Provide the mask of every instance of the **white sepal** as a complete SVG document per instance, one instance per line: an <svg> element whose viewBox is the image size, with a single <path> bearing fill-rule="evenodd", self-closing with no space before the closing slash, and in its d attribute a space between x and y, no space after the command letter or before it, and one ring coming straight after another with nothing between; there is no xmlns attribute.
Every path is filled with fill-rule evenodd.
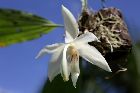
<svg viewBox="0 0 140 93"><path fill-rule="evenodd" d="M107 71L111 72L111 70L108 64L105 59L98 50L94 47L87 44L82 44L84 45L80 46L79 50L78 48L79 53L84 59L97 66ZM78 45L77 48L79 47Z"/></svg>
<svg viewBox="0 0 140 93"><path fill-rule="evenodd" d="M64 19L65 29L66 33L65 31L66 36L64 37L66 37L65 42L68 43L72 41L74 40L72 39L75 39L79 33L77 21L76 20L72 14L67 8L62 5L62 12Z"/></svg>
<svg viewBox="0 0 140 93"><path fill-rule="evenodd" d="M43 49L42 48L36 57L36 59L41 57L48 53L53 53L60 49L63 49L64 45L63 43L58 43L54 44L45 46Z"/></svg>

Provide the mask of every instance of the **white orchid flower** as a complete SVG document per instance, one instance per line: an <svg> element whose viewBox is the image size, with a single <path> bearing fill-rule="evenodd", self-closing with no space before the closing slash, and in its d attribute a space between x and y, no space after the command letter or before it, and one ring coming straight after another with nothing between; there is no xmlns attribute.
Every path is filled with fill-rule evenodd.
<svg viewBox="0 0 140 93"><path fill-rule="evenodd" d="M69 76L71 73L72 83L73 81L73 86L76 87L76 83L79 75L80 74L79 63L79 55L87 61L95 65L96 65L105 70L111 72L111 70L108 64L105 59L98 50L94 47L89 45L88 42L94 41L98 41L97 37L93 34L89 32L87 32L83 34L78 37L79 32L78 28L78 24L77 24L76 20L72 14L67 8L62 5L62 11L64 19L65 29L65 43L58 43L50 45L45 46L39 53L37 56L37 58L42 56L47 53L51 53L52 55L51 62L49 62L48 69L48 76L50 81L51 81L55 78L54 77L61 73L61 77L62 76L64 81L68 81L69 80Z"/></svg>

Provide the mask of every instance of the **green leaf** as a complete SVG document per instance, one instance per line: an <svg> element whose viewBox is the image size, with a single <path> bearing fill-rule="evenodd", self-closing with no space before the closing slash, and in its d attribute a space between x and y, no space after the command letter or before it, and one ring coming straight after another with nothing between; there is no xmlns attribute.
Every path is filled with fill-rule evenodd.
<svg viewBox="0 0 140 93"><path fill-rule="evenodd" d="M46 34L50 31L56 27L61 26L56 24L55 24L46 19L40 17L32 14L16 10L8 9L0 9L0 47L4 47L9 45L21 42L23 42L35 39L40 37L44 34Z"/></svg>

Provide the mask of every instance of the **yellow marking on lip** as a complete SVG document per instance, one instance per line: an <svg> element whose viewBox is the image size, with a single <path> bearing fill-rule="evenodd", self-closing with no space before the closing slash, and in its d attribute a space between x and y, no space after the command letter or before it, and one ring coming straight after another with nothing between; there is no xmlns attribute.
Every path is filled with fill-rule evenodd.
<svg viewBox="0 0 140 93"><path fill-rule="evenodd" d="M78 49L76 49L72 46L69 47L70 50L69 51L71 58L71 62L77 62L79 59L79 54L77 50Z"/></svg>

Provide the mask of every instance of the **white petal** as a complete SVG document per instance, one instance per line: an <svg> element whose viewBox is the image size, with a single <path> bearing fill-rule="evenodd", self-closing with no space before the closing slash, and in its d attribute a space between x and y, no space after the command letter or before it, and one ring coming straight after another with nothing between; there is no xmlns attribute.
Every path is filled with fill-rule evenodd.
<svg viewBox="0 0 140 93"><path fill-rule="evenodd" d="M52 63L54 62L51 63L51 61L48 65L48 76L50 81L52 81L56 75L57 76L60 72L60 61L59 63L60 60L57 61L59 62Z"/></svg>
<svg viewBox="0 0 140 93"><path fill-rule="evenodd" d="M56 75L57 76L60 72L60 59L58 59L58 62L49 62L48 67L48 76L50 81L52 81Z"/></svg>
<svg viewBox="0 0 140 93"><path fill-rule="evenodd" d="M66 32L65 35L66 33L66 38L65 39L66 43L73 41L73 38L74 40L79 33L78 26L78 25L76 21L76 20L72 14L67 8L62 5L62 12L64 19L65 28Z"/></svg>
<svg viewBox="0 0 140 93"><path fill-rule="evenodd" d="M80 55L86 60L95 65L107 71L111 72L111 70L108 64L105 59L98 50L94 47L87 44L83 44L80 46L81 45L77 46L77 50L78 49Z"/></svg>
<svg viewBox="0 0 140 93"><path fill-rule="evenodd" d="M75 87L76 89L76 83L78 79L79 75L79 73L72 73L71 76L74 88Z"/></svg>
<svg viewBox="0 0 140 93"><path fill-rule="evenodd" d="M43 56L44 55L48 53L52 53L58 50L63 48L64 44L62 43L55 43L57 44L48 45L42 49L40 51L36 57L36 59Z"/></svg>
<svg viewBox="0 0 140 93"><path fill-rule="evenodd" d="M66 52L67 54L67 50L70 45L68 43L64 48L63 52L62 61L60 69L61 69L61 74L63 78L64 81L68 81L69 79L69 73L70 73L68 65L67 57Z"/></svg>
<svg viewBox="0 0 140 93"><path fill-rule="evenodd" d="M70 66L71 64L71 76L73 84L73 85L76 89L76 84L78 77L80 73L79 65L79 61L77 62L71 62Z"/></svg>
<svg viewBox="0 0 140 93"><path fill-rule="evenodd" d="M57 76L60 72L60 65L62 61L63 48L56 51L56 52L52 54L52 56L51 60L48 65L48 76L50 81L52 81L56 75Z"/></svg>
<svg viewBox="0 0 140 93"><path fill-rule="evenodd" d="M86 43L94 41L98 41L99 42L98 38L92 33L90 32L85 32L85 33L76 38L74 42L76 43L80 43L78 42L82 43Z"/></svg>

